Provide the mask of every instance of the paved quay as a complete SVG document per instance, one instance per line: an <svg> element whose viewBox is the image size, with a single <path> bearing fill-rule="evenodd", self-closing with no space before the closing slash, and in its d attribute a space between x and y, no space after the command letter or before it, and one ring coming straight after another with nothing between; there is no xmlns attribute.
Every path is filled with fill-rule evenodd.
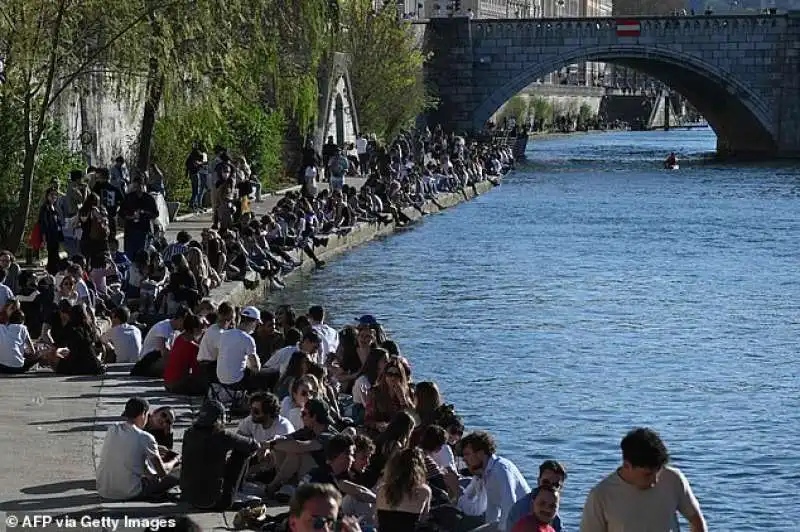
<svg viewBox="0 0 800 532"><path fill-rule="evenodd" d="M231 530L234 512L198 513L184 504L101 501L95 490L95 470L106 426L119 420L126 400L133 396L144 396L155 406L170 405L176 410L175 449L180 451L183 432L191 423L202 399L166 394L160 381L129 377L130 364L110 365L105 376L57 376L47 371L3 378L0 397L5 407L0 415L0 476L4 481L0 486L0 530L10 530L14 520L46 515L75 519L37 528L50 530L142 530L143 526L125 526L124 518L151 519L189 514L204 530ZM393 231L393 225L378 227L373 224L365 224L348 235L333 238L320 257L326 259L351 247ZM239 304L264 297L264 292L243 290L241 283L226 283L211 294L214 299L230 299ZM195 238L201 229L211 225L211 214L207 213L185 218L170 225L167 238L171 241L179 230L188 230ZM471 189L465 194L442 194L436 202L443 207L449 207L476 196ZM259 215L270 210L281 196L266 196L263 202L253 204L253 210ZM476 192L482 193L492 189L491 183L478 184ZM426 214L439 211L439 207L430 203L422 209ZM286 506L273 506L269 513L279 513L287 510ZM405 213L415 219L422 217L418 211L411 209ZM364 180L349 180L348 184L360 186ZM306 260L304 267L310 266L311 260Z"/></svg>

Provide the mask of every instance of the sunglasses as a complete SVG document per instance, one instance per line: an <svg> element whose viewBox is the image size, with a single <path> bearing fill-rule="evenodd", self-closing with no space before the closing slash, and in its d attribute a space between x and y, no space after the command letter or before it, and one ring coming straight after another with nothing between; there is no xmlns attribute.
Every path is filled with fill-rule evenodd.
<svg viewBox="0 0 800 532"><path fill-rule="evenodd" d="M337 524L337 520L331 517L315 516L312 519L312 526L314 530L322 530L328 526L332 528Z"/></svg>

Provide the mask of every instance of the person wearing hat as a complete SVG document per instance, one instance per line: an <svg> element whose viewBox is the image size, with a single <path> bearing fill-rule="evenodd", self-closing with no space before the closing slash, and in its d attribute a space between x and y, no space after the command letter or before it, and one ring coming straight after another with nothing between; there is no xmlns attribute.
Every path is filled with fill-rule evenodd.
<svg viewBox="0 0 800 532"><path fill-rule="evenodd" d="M319 399L309 399L303 409L302 416L304 427L283 438L275 438L270 444L270 450L275 453L275 460L277 467L275 478L266 488L266 493L274 493L293 478L301 479L317 467L326 465L325 447L328 441L334 436L336 431L332 428L333 422L328 404Z"/></svg>
<svg viewBox="0 0 800 532"><path fill-rule="evenodd" d="M237 492L242 480L245 476L245 470L250 457L262 450L262 444L251 438L224 429L225 408L219 401L211 400L204 403L193 425L184 432L182 451L183 457L180 479L182 499L197 508L226 510L240 499Z"/></svg>
<svg viewBox="0 0 800 532"><path fill-rule="evenodd" d="M158 498L177 484L177 479L169 474L180 462L180 456L176 455L166 463L162 460L156 440L153 435L143 430L147 422L150 405L146 399L135 397L127 401L122 415L124 421L110 425L105 435L99 463L96 474L96 484L98 493L103 499L118 500L147 499Z"/></svg>
<svg viewBox="0 0 800 532"><path fill-rule="evenodd" d="M223 331L220 336L219 343L219 354L217 360L217 378L221 384L249 391L267 390L272 388L277 380L274 374L262 370L256 347L255 341L252 335L256 328L261 322L259 309L253 306L247 306L240 313L238 327Z"/></svg>

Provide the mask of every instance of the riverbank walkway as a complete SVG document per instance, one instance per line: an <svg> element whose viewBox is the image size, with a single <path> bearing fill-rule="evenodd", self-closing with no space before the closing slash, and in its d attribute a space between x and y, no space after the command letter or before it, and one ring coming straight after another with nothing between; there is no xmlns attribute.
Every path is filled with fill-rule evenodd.
<svg viewBox="0 0 800 532"><path fill-rule="evenodd" d="M225 520L231 523L235 513L198 513L185 505L125 502L113 503L100 500L95 488L95 470L107 425L118 421L128 397L141 396L148 398L153 406L169 405L176 409L175 445L180 450L183 431L191 424L200 399L166 394L161 380L129 378L130 365L112 365L105 376L58 376L47 370L0 379L0 400L4 406L0 419L0 476L4 480L0 485L1 530L8 530L6 518L28 514L68 515L78 518L85 515L119 518L126 516L143 518L185 514L193 517L204 530L226 529ZM166 237L171 243L179 231L186 230L195 238L199 238L201 229L211 227L211 212L182 217L168 226ZM285 190L264 196L262 203L252 203L252 210L259 217L273 208ZM347 184L360 188L366 179L349 178ZM234 283L224 283L221 290L230 290ZM285 512L287 507L275 507L274 512ZM121 527L116 530L142 530ZM58 530L54 523L49 529ZM103 530L99 527L87 530Z"/></svg>

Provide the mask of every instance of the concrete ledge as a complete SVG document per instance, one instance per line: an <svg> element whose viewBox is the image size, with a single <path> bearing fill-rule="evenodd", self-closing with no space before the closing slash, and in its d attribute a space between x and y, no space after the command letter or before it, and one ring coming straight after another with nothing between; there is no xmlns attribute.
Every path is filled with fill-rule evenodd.
<svg viewBox="0 0 800 532"><path fill-rule="evenodd" d="M398 229L395 223L386 224L368 223L359 223L346 235L330 235L328 246L324 248L319 247L314 250L320 259L327 260L350 249L379 237L391 234ZM217 302L228 301L235 305L242 306L255 303L266 299L271 292L268 283L262 282L258 288L251 290L246 289L241 281L224 282L220 287L211 291L209 298ZM469 200L490 190L496 185L490 181L482 181L473 187L469 187L462 193L450 193L440 194L435 201L427 201L421 209L424 215L431 215ZM287 280L299 270L309 270L314 267L313 262L303 255L302 251L296 250L290 253L296 260L302 261L302 265L286 276ZM409 207L402 212L414 222L424 218L419 210Z"/></svg>

